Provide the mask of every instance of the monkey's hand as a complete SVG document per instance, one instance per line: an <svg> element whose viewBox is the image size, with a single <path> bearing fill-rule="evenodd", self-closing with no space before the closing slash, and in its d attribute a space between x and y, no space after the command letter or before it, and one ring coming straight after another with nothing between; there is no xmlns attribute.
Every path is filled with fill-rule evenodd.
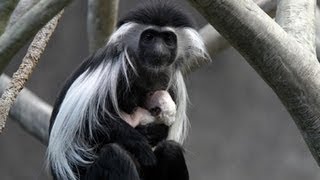
<svg viewBox="0 0 320 180"><path fill-rule="evenodd" d="M160 123L162 123L168 126L171 126L175 120L176 112L176 105L172 98L168 92L168 91L163 90L159 90L149 94L145 103L145 106L154 117L156 117L156 121Z"/></svg>
<svg viewBox="0 0 320 180"><path fill-rule="evenodd" d="M155 117L151 115L151 113L147 110L143 108L139 107L137 107L134 112L135 113L129 114L122 112L122 116L127 123L134 128L138 126L139 125L145 125L153 122L157 119Z"/></svg>
<svg viewBox="0 0 320 180"><path fill-rule="evenodd" d="M125 122L119 119L119 123L116 123L110 128L111 130L110 136L111 142L115 143L121 146L122 147L132 155L137 162L141 165L141 168L150 167L155 165L156 163L156 159L153 153L152 148L149 143L147 139L140 133L130 125ZM110 144L110 141L106 142Z"/></svg>

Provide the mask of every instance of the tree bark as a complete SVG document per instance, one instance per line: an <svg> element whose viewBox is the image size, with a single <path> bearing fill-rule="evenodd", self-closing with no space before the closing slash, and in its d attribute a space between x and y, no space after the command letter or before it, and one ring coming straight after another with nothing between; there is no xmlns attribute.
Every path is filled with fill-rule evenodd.
<svg viewBox="0 0 320 180"><path fill-rule="evenodd" d="M303 137L314 157L319 165L320 159L320 99L320 66L316 58L315 54L312 53L302 45L292 36L288 34L266 14L251 0L240 0L236 1L230 0L189 0L199 11L230 43L234 47L243 55L248 62L270 86L278 96L289 112L299 128Z"/></svg>
<svg viewBox="0 0 320 180"><path fill-rule="evenodd" d="M320 10L319 5L316 10L316 50L318 61L320 61Z"/></svg>
<svg viewBox="0 0 320 180"><path fill-rule="evenodd" d="M215 54L216 54L224 50L229 47L230 47L230 45L227 40L223 37L209 24L208 24L199 30L199 32L205 43L208 49L208 52L212 58ZM277 5L276 0L254 0L255 3L263 10L272 17L276 16L275 15ZM320 62L320 10L318 6L317 8L315 21L316 19L316 26L317 30L316 33L316 43L317 57Z"/></svg>
<svg viewBox="0 0 320 180"><path fill-rule="evenodd" d="M23 89L17 98L11 109L9 113L10 117L21 125L21 127L45 145L47 145L48 139L48 135L49 121L52 111L52 107L30 91L26 89ZM8 85L11 79L6 75L0 75L0 93L3 93L5 89Z"/></svg>
<svg viewBox="0 0 320 180"><path fill-rule="evenodd" d="M316 0L278 0L278 7L276 17L276 21L288 34L292 35L295 39L312 53L315 54L315 30L316 32L315 23Z"/></svg>
<svg viewBox="0 0 320 180"><path fill-rule="evenodd" d="M7 23L13 10L14 10L16 6L19 1L20 0L3 0L1 1L0 2L0 36L3 33L7 25Z"/></svg>
<svg viewBox="0 0 320 180"><path fill-rule="evenodd" d="M41 0L19 0L19 2L14 10L11 15L9 20L7 24L6 30L7 30L16 22L27 12L37 3Z"/></svg>
<svg viewBox="0 0 320 180"><path fill-rule="evenodd" d="M103 46L108 38L113 32L116 26L117 21L118 17L118 12L119 0L88 0L88 8L87 27L89 46L89 52L92 53L96 51L99 48Z"/></svg>
<svg viewBox="0 0 320 180"><path fill-rule="evenodd" d="M51 19L60 11L73 0L43 0L38 3L17 21L9 30L4 32L0 38L0 73L2 73L5 68L12 58L25 43L29 40Z"/></svg>
<svg viewBox="0 0 320 180"><path fill-rule="evenodd" d="M2 95L0 101L0 134L5 126L6 120L10 109L16 99L17 96L24 87L27 81L31 75L39 60L50 38L54 31L63 12L62 11L57 15L42 28L36 35L34 39L31 43L29 47L26 55L23 59L21 64L18 70L13 75L13 77L8 86Z"/></svg>

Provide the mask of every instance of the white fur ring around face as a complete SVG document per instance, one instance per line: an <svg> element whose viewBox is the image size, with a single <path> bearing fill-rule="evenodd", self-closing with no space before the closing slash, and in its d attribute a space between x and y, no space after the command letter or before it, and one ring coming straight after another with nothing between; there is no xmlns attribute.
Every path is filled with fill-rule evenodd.
<svg viewBox="0 0 320 180"><path fill-rule="evenodd" d="M161 91L156 91L152 93L150 93L146 99L145 106L145 108L137 107L133 113L132 114L128 114L124 112L122 112L122 116L127 123L133 127L135 127L139 125L145 125L154 122L161 124L166 124L164 125L170 126L174 123L176 114L176 105L168 92L163 90L159 90Z"/></svg>

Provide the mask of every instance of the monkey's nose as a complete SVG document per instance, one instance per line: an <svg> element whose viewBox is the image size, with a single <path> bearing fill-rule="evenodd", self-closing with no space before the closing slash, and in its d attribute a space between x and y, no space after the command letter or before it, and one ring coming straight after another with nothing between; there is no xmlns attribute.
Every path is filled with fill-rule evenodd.
<svg viewBox="0 0 320 180"><path fill-rule="evenodd" d="M155 44L154 49L155 53L161 55L159 56L164 55L168 52L166 51L168 51L163 41L162 40L158 40Z"/></svg>
<svg viewBox="0 0 320 180"><path fill-rule="evenodd" d="M171 52L168 48L163 40L159 38L155 43L153 47L154 48L153 53L153 58L150 60L153 62L149 62L155 65L160 65L158 66L165 65L169 65L174 61L170 60L174 57L171 57Z"/></svg>

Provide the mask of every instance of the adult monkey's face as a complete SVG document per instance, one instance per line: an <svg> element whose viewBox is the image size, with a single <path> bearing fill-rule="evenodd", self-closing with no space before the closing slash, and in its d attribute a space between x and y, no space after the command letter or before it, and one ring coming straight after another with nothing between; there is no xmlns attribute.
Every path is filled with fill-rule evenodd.
<svg viewBox="0 0 320 180"><path fill-rule="evenodd" d="M138 60L141 65L150 68L160 69L165 68L171 65L175 61L177 53L177 35L173 31L164 29L159 27L154 27L152 28L148 28L141 33L139 41L138 56Z"/></svg>

